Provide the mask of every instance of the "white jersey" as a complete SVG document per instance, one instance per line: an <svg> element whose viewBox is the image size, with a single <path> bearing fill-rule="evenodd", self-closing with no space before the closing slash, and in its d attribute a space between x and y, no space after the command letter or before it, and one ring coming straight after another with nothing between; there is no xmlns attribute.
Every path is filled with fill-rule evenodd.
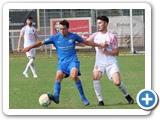
<svg viewBox="0 0 160 120"><path fill-rule="evenodd" d="M35 44L35 35L37 35L37 32L35 27L33 26L29 26L28 25L24 26L21 30L20 35L22 35L24 38L24 47L26 47L32 45L34 42Z"/></svg>
<svg viewBox="0 0 160 120"><path fill-rule="evenodd" d="M97 32L90 36L87 40L90 41L95 41L93 42L101 44L104 43L106 41L107 41L109 45L106 47L107 52L108 51L111 51L116 48L118 48L118 44L116 36L112 33L108 31L104 34L100 33L102 32ZM104 54L98 47L95 47L96 53L96 58L95 65L109 65L114 63L117 62L116 57L116 56Z"/></svg>

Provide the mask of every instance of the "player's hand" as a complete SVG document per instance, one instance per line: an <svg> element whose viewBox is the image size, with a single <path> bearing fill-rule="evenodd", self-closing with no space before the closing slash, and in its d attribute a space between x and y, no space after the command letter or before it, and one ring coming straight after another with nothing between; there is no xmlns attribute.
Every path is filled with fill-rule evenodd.
<svg viewBox="0 0 160 120"><path fill-rule="evenodd" d="M17 48L17 52L20 52L22 50L19 48Z"/></svg>
<svg viewBox="0 0 160 120"><path fill-rule="evenodd" d="M23 49L22 52L28 52L30 49L30 47L27 47Z"/></svg>
<svg viewBox="0 0 160 120"><path fill-rule="evenodd" d="M102 48L104 48L108 46L108 42L106 41L102 44Z"/></svg>
<svg viewBox="0 0 160 120"><path fill-rule="evenodd" d="M102 52L100 53L106 54L106 50L107 52L106 48L99 47L101 48L98 49Z"/></svg>

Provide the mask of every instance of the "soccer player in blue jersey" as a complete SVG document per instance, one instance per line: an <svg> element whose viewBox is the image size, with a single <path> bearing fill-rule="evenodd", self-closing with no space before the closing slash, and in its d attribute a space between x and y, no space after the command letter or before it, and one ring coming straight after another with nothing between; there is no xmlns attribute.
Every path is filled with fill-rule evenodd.
<svg viewBox="0 0 160 120"><path fill-rule="evenodd" d="M81 75L80 68L80 63L77 56L75 47L76 43L76 42L85 44L91 46L95 46L103 48L107 46L109 44L105 43L101 44L95 43L91 41L87 41L82 39L81 37L76 34L71 33L68 31L69 27L69 22L66 20L62 20L59 25L59 28L60 32L51 36L47 39L43 41L36 42L36 43L30 46L23 49L23 52L27 52L28 51L32 48L38 47L44 44L53 44L55 47L57 52L58 58L58 65L55 79L54 86L54 94L48 93L49 98L55 102L57 105L59 102L59 98L61 87L61 82L62 80L70 75L76 86L78 90L82 101L85 106L89 105L89 101L85 97L81 81L78 76Z"/></svg>

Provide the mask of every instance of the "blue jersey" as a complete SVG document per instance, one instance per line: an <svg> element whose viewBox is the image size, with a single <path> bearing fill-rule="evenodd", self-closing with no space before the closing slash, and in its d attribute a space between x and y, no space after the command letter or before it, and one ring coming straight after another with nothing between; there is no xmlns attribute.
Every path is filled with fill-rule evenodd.
<svg viewBox="0 0 160 120"><path fill-rule="evenodd" d="M49 37L48 39L44 40L44 44L53 44L56 48L56 49L58 56L58 63L67 63L73 61L78 61L78 58L76 54L75 43L76 41L80 43L81 42L83 42L83 39L79 36L76 34L75 34L68 32L68 35L65 39L61 34L61 33L56 34Z"/></svg>

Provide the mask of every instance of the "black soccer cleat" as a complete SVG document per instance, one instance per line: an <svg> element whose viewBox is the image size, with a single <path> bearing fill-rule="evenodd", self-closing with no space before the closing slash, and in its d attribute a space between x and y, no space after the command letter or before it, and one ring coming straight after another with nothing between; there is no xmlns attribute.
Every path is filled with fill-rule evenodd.
<svg viewBox="0 0 160 120"><path fill-rule="evenodd" d="M104 106L104 102L103 101L99 101L98 106Z"/></svg>
<svg viewBox="0 0 160 120"><path fill-rule="evenodd" d="M133 98L128 94L128 95L124 97L127 99L127 100L129 104L133 104L134 102Z"/></svg>
<svg viewBox="0 0 160 120"><path fill-rule="evenodd" d="M47 94L50 100L54 101L56 104L59 104L59 97L57 96L52 95L49 91L48 94Z"/></svg>

